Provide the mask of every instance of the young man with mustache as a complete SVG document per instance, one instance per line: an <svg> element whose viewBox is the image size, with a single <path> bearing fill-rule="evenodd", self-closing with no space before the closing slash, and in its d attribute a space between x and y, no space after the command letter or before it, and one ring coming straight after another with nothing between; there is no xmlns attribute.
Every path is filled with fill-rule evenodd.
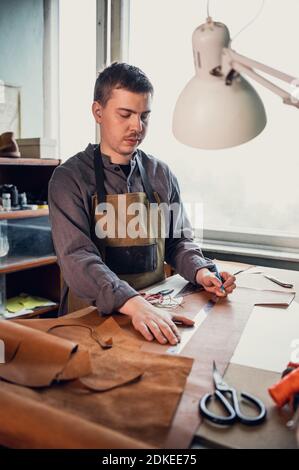
<svg viewBox="0 0 299 470"><path fill-rule="evenodd" d="M126 64L114 63L99 74L95 86L92 110L94 118L100 129L100 145L89 144L86 149L68 160L54 171L49 188L49 203L54 245L66 285L60 313L66 313L65 301L68 289L89 303L97 306L103 314L111 314L114 310L130 316L134 327L149 341L155 339L160 343L176 344L179 340L179 332L174 321L192 326L192 321L183 315L179 315L152 305L139 295L138 290L160 281L164 278L164 260L188 281L201 285L207 291L223 297L232 292L235 287L235 277L226 272L221 273L223 284L217 276L215 266L211 260L204 258L199 246L192 240L190 223L186 215L182 204L177 180L165 163L139 149L146 135L149 123L154 88L146 76L139 68ZM127 235L123 238L99 234L104 225L102 217L106 217L105 223L116 222L105 211L96 210L103 204L109 204L118 216L120 200L126 209L133 203L148 209L151 204L177 204L179 220L169 222L170 232L165 238L159 233L154 237L148 233L138 238ZM121 218L128 225L133 218L127 214L122 214ZM184 227L179 236L174 234L174 226Z"/></svg>

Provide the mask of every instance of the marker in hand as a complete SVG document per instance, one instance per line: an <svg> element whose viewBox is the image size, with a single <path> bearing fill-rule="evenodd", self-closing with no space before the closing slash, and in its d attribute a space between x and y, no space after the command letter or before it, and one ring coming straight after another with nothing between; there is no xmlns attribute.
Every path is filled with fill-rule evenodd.
<svg viewBox="0 0 299 470"><path fill-rule="evenodd" d="M223 285L223 281L224 281L221 276L216 265L215 266L215 274L217 278L221 281L222 285L220 286L220 290L224 293L226 293L225 289Z"/></svg>

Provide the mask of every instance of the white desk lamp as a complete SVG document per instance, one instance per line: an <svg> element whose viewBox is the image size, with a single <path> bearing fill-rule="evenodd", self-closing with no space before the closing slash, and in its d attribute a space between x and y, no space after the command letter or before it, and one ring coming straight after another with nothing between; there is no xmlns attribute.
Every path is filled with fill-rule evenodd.
<svg viewBox="0 0 299 470"><path fill-rule="evenodd" d="M279 79L292 84L299 84L297 79L239 54L230 48L230 34L228 29L224 24L213 21L209 16L206 23L200 26L194 31L192 40L196 75L188 83L179 97L175 107L173 119L173 132L176 138L182 143L192 147L204 149L218 149L236 146L251 140L264 130L267 120L264 106L258 94L251 85L241 74L246 74L281 97L284 103L299 107L298 100L291 94L280 88L253 70L257 69Z"/></svg>

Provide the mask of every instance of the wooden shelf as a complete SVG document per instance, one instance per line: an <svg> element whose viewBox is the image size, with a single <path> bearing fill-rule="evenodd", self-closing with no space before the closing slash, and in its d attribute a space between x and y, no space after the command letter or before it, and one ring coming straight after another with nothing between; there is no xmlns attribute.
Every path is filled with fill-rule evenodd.
<svg viewBox="0 0 299 470"><path fill-rule="evenodd" d="M54 264L57 262L57 257L53 255L52 256L38 257L34 258L34 257L30 258L26 257L8 257L5 263L0 264L0 274L6 274L19 271L25 270L47 265Z"/></svg>
<svg viewBox="0 0 299 470"><path fill-rule="evenodd" d="M23 256L16 256L8 255L5 259L1 258L0 269L0 275L5 276L6 290L6 296L9 298L19 295L20 292L27 292L31 295L51 299L56 305L35 309L33 313L15 318L27 318L40 316L49 313L55 316L59 306L61 287L60 269L57 262L57 258L49 247L50 255L45 256L37 255L40 251L27 251L30 255L26 254L25 249L17 251ZM48 185L54 171L60 164L62 160L56 159L24 158L6 158L0 157L0 185L7 184L15 185L20 193L24 192L41 201L47 201ZM32 218L37 222L39 221L38 217L46 219L49 215L48 207L32 210L19 210L7 212L0 212L0 222L7 220L8 230L14 230L14 225L20 225L19 219L24 220Z"/></svg>
<svg viewBox="0 0 299 470"><path fill-rule="evenodd" d="M35 210L21 210L6 212L0 212L0 220L16 219L29 218L45 216L49 215L49 210L47 209L37 209Z"/></svg>
<svg viewBox="0 0 299 470"><path fill-rule="evenodd" d="M0 165L11 165L16 166L23 165L28 166L26 165L35 166L57 166L62 162L58 159L52 159L30 158L4 158L0 157Z"/></svg>

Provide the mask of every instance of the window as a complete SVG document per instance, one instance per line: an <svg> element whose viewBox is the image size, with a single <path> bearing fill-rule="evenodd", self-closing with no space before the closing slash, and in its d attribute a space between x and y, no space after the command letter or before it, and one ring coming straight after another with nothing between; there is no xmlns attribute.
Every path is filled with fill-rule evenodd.
<svg viewBox="0 0 299 470"><path fill-rule="evenodd" d="M143 146L144 150L167 162L179 179L183 197L186 202L204 202L204 229L269 235L270 245L281 239L296 240L299 235L299 189L298 128L299 110L283 104L280 98L253 82L264 103L268 117L268 123L264 132L251 142L235 148L218 151L206 151L187 147L177 142L172 133L172 114L178 95L194 73L191 37L194 29L206 20L206 1L192 0L185 2L178 0L130 0L130 27L129 62L143 69L153 82L155 93L149 131ZM299 59L295 53L297 41L297 25L299 13L299 3L295 0L266 2L263 12L253 25L237 37L232 46L240 53L295 76L299 76ZM232 37L255 15L262 1L242 2L226 0L211 2L210 8L213 19L223 22L229 27Z"/></svg>
<svg viewBox="0 0 299 470"><path fill-rule="evenodd" d="M59 7L59 26L60 84L60 140L61 158L64 160L72 156L85 148L89 142L95 142L95 125L91 110L91 106L93 99L93 89L96 77L96 0L60 0Z"/></svg>

